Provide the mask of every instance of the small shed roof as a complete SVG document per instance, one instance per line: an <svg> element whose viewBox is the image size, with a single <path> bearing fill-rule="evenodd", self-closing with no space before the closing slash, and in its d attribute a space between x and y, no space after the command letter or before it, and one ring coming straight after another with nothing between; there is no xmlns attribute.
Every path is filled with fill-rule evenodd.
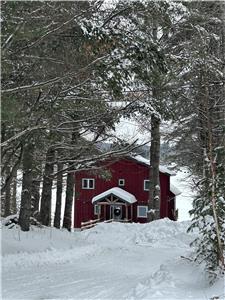
<svg viewBox="0 0 225 300"><path fill-rule="evenodd" d="M99 201L112 194L121 200L125 201L126 202L131 204L137 202L137 200L134 195L118 187L113 187L115 188L112 188L92 198L92 203L98 202Z"/></svg>
<svg viewBox="0 0 225 300"><path fill-rule="evenodd" d="M180 195L182 192L176 187L172 184L170 182L170 191L176 196Z"/></svg>

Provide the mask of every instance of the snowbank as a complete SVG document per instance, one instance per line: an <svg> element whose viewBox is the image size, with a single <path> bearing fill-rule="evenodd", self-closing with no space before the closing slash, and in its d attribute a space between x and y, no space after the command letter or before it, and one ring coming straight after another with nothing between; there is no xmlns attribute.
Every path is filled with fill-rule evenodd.
<svg viewBox="0 0 225 300"><path fill-rule="evenodd" d="M9 229L3 225L2 230L2 268L2 291L3 299L72 299L76 300L89 299L113 300L118 299L159 299L163 300L182 299L190 299L201 300L216 296L223 300L223 281L219 280L213 287L209 286L203 269L189 259L193 251L188 244L196 237L197 233L187 234L186 230L189 225L189 221L183 222L176 222L165 219L147 224L102 223L87 231L68 233L67 231L50 228L42 228L32 227L31 232L21 232L17 226Z"/></svg>
<svg viewBox="0 0 225 300"><path fill-rule="evenodd" d="M187 229L191 222L180 222L180 223L172 221L167 218L150 223L143 224L135 223L130 224L128 223L123 224L121 223L115 222L107 224L107 226L103 223L98 224L97 226L83 233L87 240L91 242L92 244L99 243L99 239L103 245L111 243L111 246L116 246L120 245L124 247L128 246L137 245L148 245L149 247L156 248L158 247L163 248L174 247L174 245L179 245L179 247L187 247L192 240L193 236L185 233Z"/></svg>

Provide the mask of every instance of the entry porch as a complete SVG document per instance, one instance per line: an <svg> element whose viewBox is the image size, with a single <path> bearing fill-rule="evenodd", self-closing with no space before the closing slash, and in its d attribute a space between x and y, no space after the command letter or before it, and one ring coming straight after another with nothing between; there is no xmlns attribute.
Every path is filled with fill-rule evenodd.
<svg viewBox="0 0 225 300"><path fill-rule="evenodd" d="M97 218L103 221L111 220L121 222L128 222L133 220L133 205L137 200L134 195L118 187L114 187L96 196L92 199L92 203L94 206L94 211Z"/></svg>

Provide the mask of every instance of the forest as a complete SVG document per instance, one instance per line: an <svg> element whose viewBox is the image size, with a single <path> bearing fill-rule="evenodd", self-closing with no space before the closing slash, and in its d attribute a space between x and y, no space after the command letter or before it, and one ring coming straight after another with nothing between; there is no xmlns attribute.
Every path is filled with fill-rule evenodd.
<svg viewBox="0 0 225 300"><path fill-rule="evenodd" d="M88 1L1 1L1 173L1 216L5 217L17 214L21 231L29 231L32 225L40 225L71 230L71 219L74 196L74 172L82 170L95 170L96 164L108 158L114 159L139 150L144 145L137 140L129 142L116 136L115 127L122 118L127 119L131 117L151 134L149 153L152 169L150 177L149 207L153 213L149 218L153 220L160 219L156 209L160 206L159 182L160 146L162 140L170 149L166 160L187 167L196 178L194 188L197 194L193 202L189 231L198 229L200 234L192 243L196 248L195 261L206 263L206 268L213 281L225 268L224 257L225 241L225 1L137 1L119 0L113 1L95 0ZM56 182L56 205L54 217L52 219L52 190ZM64 214L61 213L63 187L66 191ZM21 180L22 192L18 201L17 181ZM167 131L162 130L162 124L167 124ZM102 150L107 143L111 145ZM23 175L18 179L18 173Z"/></svg>

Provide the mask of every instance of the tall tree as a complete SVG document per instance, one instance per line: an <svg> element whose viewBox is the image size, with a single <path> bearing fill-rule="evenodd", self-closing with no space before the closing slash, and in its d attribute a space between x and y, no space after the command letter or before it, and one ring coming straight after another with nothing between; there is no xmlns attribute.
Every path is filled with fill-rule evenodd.
<svg viewBox="0 0 225 300"><path fill-rule="evenodd" d="M31 196L32 190L31 192L32 180L32 175L33 161L34 145L32 141L33 140L29 140L24 146L23 153L22 165L23 163L23 172L22 185L21 200L19 218L19 226L20 224L22 230L25 231L29 231L30 226L31 206Z"/></svg>
<svg viewBox="0 0 225 300"><path fill-rule="evenodd" d="M63 164L59 162L57 164L57 171L56 195L56 206L54 220L54 227L59 228L60 228L61 222L61 210L62 200L63 182L63 172L62 174Z"/></svg>
<svg viewBox="0 0 225 300"><path fill-rule="evenodd" d="M69 166L67 175L66 188L65 208L64 212L63 227L67 229L69 232L71 229L72 214L72 210L74 195L74 176L73 172L74 168L74 164L75 163L71 162L67 165ZM73 146L77 142L79 135L75 130L73 133L72 131L71 146ZM72 157L74 154L72 150L71 153L70 151Z"/></svg>
<svg viewBox="0 0 225 300"><path fill-rule="evenodd" d="M46 157L45 168L44 172L43 183L41 199L40 218L42 224L46 226L50 226L51 224L51 211L52 201L51 203L52 195L53 174L54 172L54 159L55 153L54 149L51 147L47 150Z"/></svg>

